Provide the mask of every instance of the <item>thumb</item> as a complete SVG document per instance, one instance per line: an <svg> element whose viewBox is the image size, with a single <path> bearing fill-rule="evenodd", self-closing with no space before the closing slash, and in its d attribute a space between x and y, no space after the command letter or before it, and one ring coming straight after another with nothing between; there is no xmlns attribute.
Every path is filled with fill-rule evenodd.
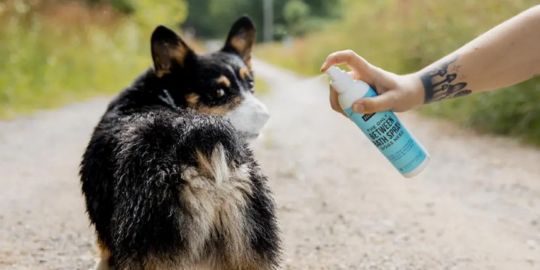
<svg viewBox="0 0 540 270"><path fill-rule="evenodd" d="M393 109L395 105L398 95L395 91L389 91L378 96L359 100L353 104L353 111L364 114L366 114L384 111L388 111Z"/></svg>

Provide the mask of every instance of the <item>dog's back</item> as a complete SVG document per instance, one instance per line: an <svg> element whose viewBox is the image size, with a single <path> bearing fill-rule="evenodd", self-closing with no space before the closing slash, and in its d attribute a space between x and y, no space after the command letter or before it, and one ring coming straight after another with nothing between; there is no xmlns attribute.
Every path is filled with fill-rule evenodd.
<svg viewBox="0 0 540 270"><path fill-rule="evenodd" d="M241 18L233 27L223 52L203 57L194 56L185 43L162 27L157 29L152 40L155 68L145 73L112 103L96 128L83 158L81 169L82 187L91 221L95 225L103 260L100 267L122 269L270 269L276 268L279 245L273 205L266 181L245 142L245 137L254 134L249 130L241 130L245 125L236 126L229 116L238 114L238 110L248 98L241 84L252 83L252 78L240 61L248 62L244 45L252 46L249 39L243 45L237 42L254 37L253 26L247 18ZM197 81L206 79L221 87L228 87L229 100L224 99L223 88L215 92L220 99L209 99L200 88L197 93L191 89ZM192 70L205 70L200 66L218 69L210 64L216 61L237 70L238 82L232 75L197 73ZM171 46L181 46L175 53L170 53ZM166 59L168 53L172 58Z"/></svg>

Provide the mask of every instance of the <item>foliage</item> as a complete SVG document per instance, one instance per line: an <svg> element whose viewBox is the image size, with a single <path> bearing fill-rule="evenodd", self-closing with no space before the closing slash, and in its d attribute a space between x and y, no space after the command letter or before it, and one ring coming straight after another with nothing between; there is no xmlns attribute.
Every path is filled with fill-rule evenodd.
<svg viewBox="0 0 540 270"><path fill-rule="evenodd" d="M189 31L193 31L198 37L211 38L223 38L228 31L231 24L240 16L247 14L251 16L257 26L262 25L262 1L230 0L187 0L188 4L188 16L182 27ZM258 35L261 36L260 30Z"/></svg>
<svg viewBox="0 0 540 270"><path fill-rule="evenodd" d="M131 15L139 25L146 29L154 26L157 24L178 25L186 19L187 15L187 3L182 0L161 0L157 2L153 0L84 0L93 6L100 5L108 5L122 13Z"/></svg>
<svg viewBox="0 0 540 270"><path fill-rule="evenodd" d="M176 0L160 0L158 3L153 0L131 0L134 11L135 9L133 16L137 22L141 25L142 29L150 30L158 24L174 25L178 25L186 19L187 15L187 6L184 1Z"/></svg>
<svg viewBox="0 0 540 270"><path fill-rule="evenodd" d="M100 5L107 4L122 13L129 14L133 12L134 12L135 8L131 0L86 0L89 4L96 5Z"/></svg>
<svg viewBox="0 0 540 270"><path fill-rule="evenodd" d="M195 30L197 36L205 38L220 38L227 33L229 25L238 17L247 14L253 19L258 29L261 30L263 25L263 0L188 0L188 16L183 26L186 29ZM322 24L328 19L340 17L341 5L342 0L272 0L273 4L274 22L274 28L277 32L273 34L278 38L287 34L301 34ZM293 12L292 16L297 16L298 11L304 20L298 22L305 24L300 30L296 29L298 26L287 20L285 14ZM258 31L258 39L262 38L262 31Z"/></svg>
<svg viewBox="0 0 540 270"><path fill-rule="evenodd" d="M318 74L320 65L328 54L334 51L344 49L353 49L374 64L397 73L405 73L417 70L451 52L481 33L525 9L538 3L534 0L463 1L458 2L421 0L384 0L378 1L350 0L345 3L345 20L329 26L318 33L311 34L307 38L295 41L293 44L265 46L257 51L257 55L269 61L298 71L305 74ZM483 131L514 135L540 145L540 77L507 89L487 94L479 94L455 100L436 103L423 107L421 111L427 114L448 118Z"/></svg>
<svg viewBox="0 0 540 270"><path fill-rule="evenodd" d="M487 93L475 94L466 98L451 100L426 106L421 111L426 114L433 116L447 118L467 126L481 131L504 135L510 135L522 138L525 141L540 146L540 77L506 89Z"/></svg>
<svg viewBox="0 0 540 270"><path fill-rule="evenodd" d="M308 5L301 0L291 0L286 3L283 9L283 15L285 22L286 26L289 30L290 34L294 36L303 36L307 31L307 20L310 13L310 9Z"/></svg>
<svg viewBox="0 0 540 270"><path fill-rule="evenodd" d="M141 0L131 1L139 11L134 11L128 16L120 14L106 5L95 5L90 7L79 1L65 2L50 1L45 5L30 5L37 1L8 0L0 3L0 71L0 118L10 118L22 113L42 108L49 108L96 95L114 93L128 85L135 76L151 64L149 49L150 25L166 22L171 24L182 17L182 5L177 5L174 12L161 9L147 13L155 17L138 15L148 11L141 10L148 7L150 0Z"/></svg>

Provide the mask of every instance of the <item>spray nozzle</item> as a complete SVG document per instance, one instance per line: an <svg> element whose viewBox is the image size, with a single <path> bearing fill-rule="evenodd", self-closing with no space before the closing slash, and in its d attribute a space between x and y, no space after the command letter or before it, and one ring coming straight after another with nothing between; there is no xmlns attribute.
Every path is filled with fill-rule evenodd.
<svg viewBox="0 0 540 270"><path fill-rule="evenodd" d="M345 74L345 71L341 69L340 68L335 66L331 66L326 72L332 79L333 81L336 78L338 78L344 74Z"/></svg>
<svg viewBox="0 0 540 270"><path fill-rule="evenodd" d="M333 87L340 93L344 93L342 92L346 91L347 87L353 84L354 82L353 78L346 72L343 70L335 66L331 66L326 72L330 78L332 82L332 86L333 85L337 87Z"/></svg>

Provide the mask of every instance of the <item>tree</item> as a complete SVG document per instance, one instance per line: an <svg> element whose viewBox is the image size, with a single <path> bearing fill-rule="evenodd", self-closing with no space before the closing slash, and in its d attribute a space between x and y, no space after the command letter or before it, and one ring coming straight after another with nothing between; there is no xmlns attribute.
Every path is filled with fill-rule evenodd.
<svg viewBox="0 0 540 270"><path fill-rule="evenodd" d="M188 0L189 12L188 16L183 26L184 29L190 29L194 30L197 36L205 38L220 38L226 35L231 24L239 17L243 15L247 15L251 17L256 25L257 29L262 29L262 0ZM258 38L260 38L262 33L258 31Z"/></svg>
<svg viewBox="0 0 540 270"><path fill-rule="evenodd" d="M188 16L183 26L185 28L193 29L198 36L204 38L221 38L226 34L231 23L238 17L244 15L248 15L253 19L257 29L262 30L263 6L263 0L187 0L188 4ZM315 28L314 23L324 22L324 20L337 17L341 14L341 3L343 0L273 0L275 32L274 36L278 38L283 35L300 34ZM299 27L290 20L296 20L304 25ZM258 38L262 40L262 31L258 31ZM289 19L288 23L284 13L288 13ZM298 16L305 18L298 21Z"/></svg>
<svg viewBox="0 0 540 270"><path fill-rule="evenodd" d="M291 0L286 3L283 9L283 15L285 22L285 24L289 34L295 36L300 36L304 35L307 31L307 27L308 25L307 21L310 14L310 7L305 3L301 0Z"/></svg>

